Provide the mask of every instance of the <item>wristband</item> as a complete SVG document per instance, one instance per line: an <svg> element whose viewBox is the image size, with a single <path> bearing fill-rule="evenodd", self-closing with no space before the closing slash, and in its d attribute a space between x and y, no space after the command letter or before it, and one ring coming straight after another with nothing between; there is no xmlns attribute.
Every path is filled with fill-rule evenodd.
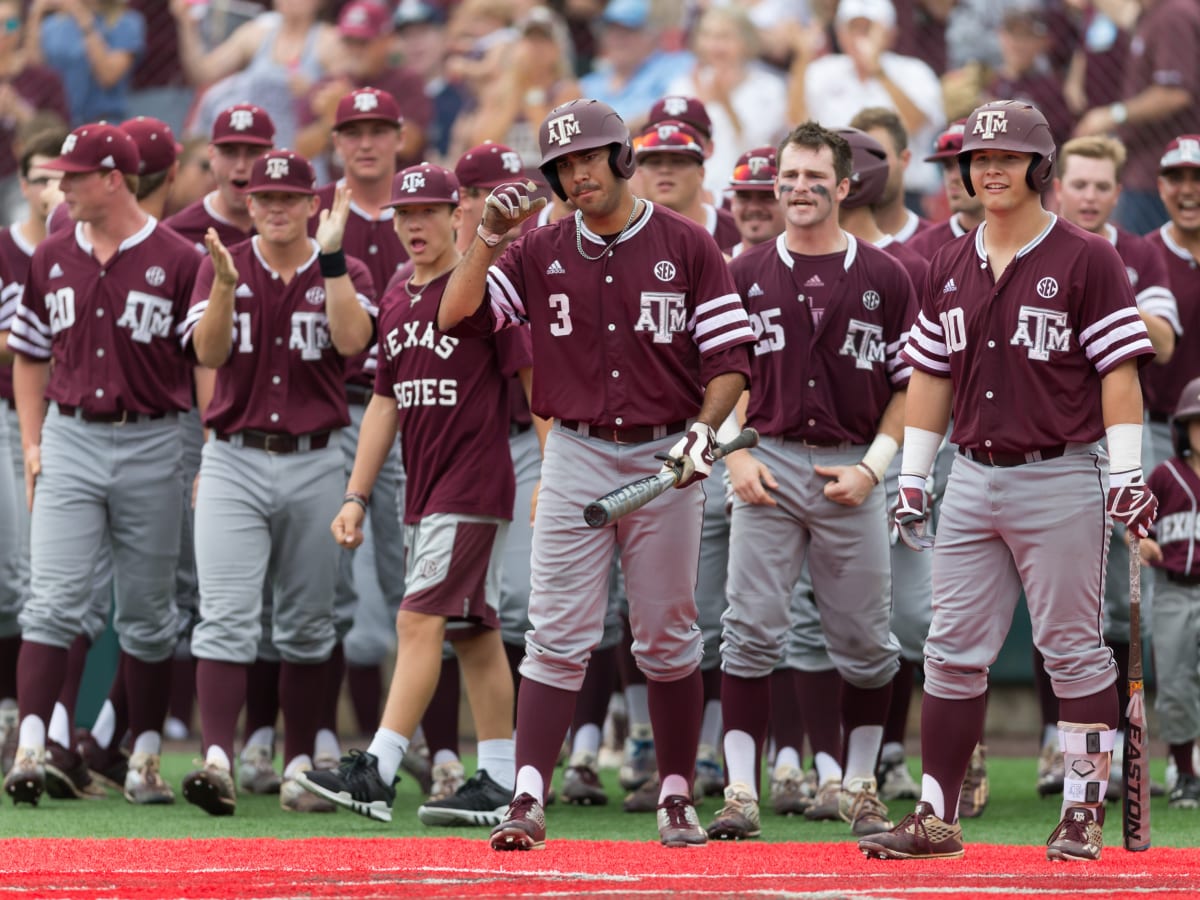
<svg viewBox="0 0 1200 900"><path fill-rule="evenodd" d="M877 435L859 464L868 470L872 475L876 484L882 481L887 470L899 450L899 446L894 438L886 434L881 433Z"/></svg>
<svg viewBox="0 0 1200 900"><path fill-rule="evenodd" d="M344 250L339 250L329 253L322 252L318 254L318 261L321 274L325 278L335 278L348 274L348 269Z"/></svg>
<svg viewBox="0 0 1200 900"><path fill-rule="evenodd" d="M1123 424L1110 425L1106 430L1107 442L1110 461L1110 473L1121 473L1141 470L1142 432L1144 427L1140 424Z"/></svg>
<svg viewBox="0 0 1200 900"><path fill-rule="evenodd" d="M354 503L360 506L365 512L369 504L369 497L359 492L347 492L343 499L343 506L347 503Z"/></svg>
<svg viewBox="0 0 1200 900"><path fill-rule="evenodd" d="M942 434L912 426L906 426L905 429L901 468L901 473L919 476L923 479L927 477L932 468L937 453L943 438Z"/></svg>
<svg viewBox="0 0 1200 900"><path fill-rule="evenodd" d="M861 469L869 475L874 485L878 485L880 480L872 468L864 461L856 462L856 467Z"/></svg>
<svg viewBox="0 0 1200 900"><path fill-rule="evenodd" d="M504 238L504 234L493 234L484 230L481 222L477 227L477 235L482 242L491 249L497 247Z"/></svg>

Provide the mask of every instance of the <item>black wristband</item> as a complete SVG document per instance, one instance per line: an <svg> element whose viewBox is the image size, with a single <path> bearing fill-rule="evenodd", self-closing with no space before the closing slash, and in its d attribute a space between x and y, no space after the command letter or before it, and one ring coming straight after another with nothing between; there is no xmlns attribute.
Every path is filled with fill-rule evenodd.
<svg viewBox="0 0 1200 900"><path fill-rule="evenodd" d="M321 273L324 278L333 278L347 275L348 269L344 250L340 249L332 253L319 253L318 260Z"/></svg>
<svg viewBox="0 0 1200 900"><path fill-rule="evenodd" d="M358 505L366 512L369 502L369 497L359 492L347 492L343 499L343 506L347 503L354 503Z"/></svg>

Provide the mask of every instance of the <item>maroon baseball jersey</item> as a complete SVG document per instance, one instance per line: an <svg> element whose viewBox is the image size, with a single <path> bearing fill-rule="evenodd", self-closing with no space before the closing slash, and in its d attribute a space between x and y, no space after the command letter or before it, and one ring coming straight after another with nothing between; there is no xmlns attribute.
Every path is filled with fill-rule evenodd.
<svg viewBox="0 0 1200 900"><path fill-rule="evenodd" d="M191 409L191 370L178 346L201 255L186 241L150 217L142 229L122 243L119 251L103 264L97 262L80 223L73 229L48 236L36 249L8 343L11 350L33 360L52 363L46 398L96 414L142 413L153 414Z"/></svg>
<svg viewBox="0 0 1200 900"><path fill-rule="evenodd" d="M705 227L712 236L723 253L733 255L733 250L741 241L741 236L732 213L723 208L715 207L710 204L704 204L708 219Z"/></svg>
<svg viewBox="0 0 1200 900"><path fill-rule="evenodd" d="M219 238L226 248L230 248L245 241L256 233L253 228L248 232L243 231L231 222L218 214L213 207L211 200L213 195L209 194L194 202L177 213L165 219L163 223L206 253L204 238L209 227L215 228Z"/></svg>
<svg viewBox="0 0 1200 900"><path fill-rule="evenodd" d="M580 213L532 230L510 245L488 271L488 294L478 313L460 327L466 332L500 328L529 322L537 376L533 381L533 411L540 415L617 428L666 424L696 416L700 408L704 387L714 376L733 371L749 376L747 346L755 339L723 258L713 239L700 225L647 200L643 214L606 253L607 242L585 227ZM583 259L577 247L577 238L587 254L600 259Z"/></svg>
<svg viewBox="0 0 1200 900"><path fill-rule="evenodd" d="M213 398L204 416L205 424L226 435L247 429L299 435L345 427L350 421L344 386L344 360L332 343L326 311L325 280L318 269L318 247L313 240L311 257L285 285L259 253L257 237L230 249L239 278L236 288L231 356L217 371ZM184 346L190 350L193 332L207 306L215 273L210 259L205 257L198 273L183 336ZM361 304L375 316L374 287L364 263L348 255L349 274Z"/></svg>
<svg viewBox="0 0 1200 900"><path fill-rule="evenodd" d="M1110 224L1106 224L1104 234L1115 247L1125 266L1138 308L1144 313L1162 318L1170 324L1176 335L1183 334L1176 299L1170 287L1170 282L1162 249L1151 244L1144 238Z"/></svg>
<svg viewBox="0 0 1200 900"><path fill-rule="evenodd" d="M1159 503L1154 535L1162 550L1163 559L1159 567L1174 573L1184 575L1200 575L1200 529L1198 525L1200 513L1200 478L1184 458L1174 456L1157 466L1149 475L1148 484Z"/></svg>
<svg viewBox="0 0 1200 900"><path fill-rule="evenodd" d="M909 241L918 234L934 227L934 223L919 216L910 210L907 210L906 222L903 227L892 236L897 240L902 243Z"/></svg>
<svg viewBox="0 0 1200 900"><path fill-rule="evenodd" d="M931 259L942 246L968 233L966 229L960 224L957 213L945 221L935 224L913 236L904 246L912 250L927 260ZM920 287L925 282L914 280L914 285Z"/></svg>
<svg viewBox="0 0 1200 900"><path fill-rule="evenodd" d="M1108 241L1054 216L1043 232L1018 252L997 281L993 277L984 245L985 224L968 237L945 246L934 258L922 293L921 308L901 356L919 370L954 381L952 442L971 450L1028 453L1070 442L1094 442L1104 435L1100 378L1125 360L1148 361L1154 353L1119 256Z"/></svg>
<svg viewBox="0 0 1200 900"><path fill-rule="evenodd" d="M894 236L886 236L883 241L874 245L901 263L914 287L918 285L923 285L928 273L929 265L927 258L912 248L911 243L904 243L896 240ZM913 313L915 317L915 304Z"/></svg>
<svg viewBox="0 0 1200 900"><path fill-rule="evenodd" d="M1183 334L1190 341L1192 336L1200 335L1200 265L1187 249L1181 246L1170 237L1170 222L1146 236L1146 242L1159 251L1161 259L1165 260L1170 288L1177 302L1177 311ZM1185 385L1192 379L1200 376L1200 355L1181 345L1165 364L1144 368L1141 373L1145 407L1153 418L1164 421L1171 415Z"/></svg>
<svg viewBox="0 0 1200 900"><path fill-rule="evenodd" d="M729 264L735 284L745 305L757 337L751 361L751 388L746 424L765 434L820 444L869 443L877 433L878 422L893 393L906 386L912 368L898 356L916 312L916 292L902 265L882 250L847 235L848 247L842 257L839 276L830 287L824 312L815 328L804 299L811 268L805 267L805 258L788 252L785 234L775 240L749 249Z"/></svg>
<svg viewBox="0 0 1200 900"><path fill-rule="evenodd" d="M450 272L424 286L419 302L412 302L402 286L394 286L381 303L379 318L379 362L374 392L396 401L406 481L404 522L410 524L434 513L474 514L511 519L516 487L509 448L508 386L517 371L532 365L528 328L508 329L495 335L455 337L436 329L437 310ZM468 458L484 462L487 474L483 478L462 463Z"/></svg>
<svg viewBox="0 0 1200 900"><path fill-rule="evenodd" d="M16 225L0 230L0 259L7 273L3 278L0 290L0 331L11 331L20 298L23 292L35 246L27 242L20 234ZM11 364L0 365L0 398L10 401L14 399Z"/></svg>

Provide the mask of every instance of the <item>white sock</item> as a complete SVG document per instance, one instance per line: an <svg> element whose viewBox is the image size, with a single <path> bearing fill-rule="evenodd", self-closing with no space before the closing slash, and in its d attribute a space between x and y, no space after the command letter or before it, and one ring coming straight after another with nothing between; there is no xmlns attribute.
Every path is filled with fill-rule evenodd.
<svg viewBox="0 0 1200 900"><path fill-rule="evenodd" d="M288 763L284 771L284 778L290 779L294 778L299 771L313 768L311 757L307 754L299 754Z"/></svg>
<svg viewBox="0 0 1200 900"><path fill-rule="evenodd" d="M518 796L523 793L531 794L540 804L544 805L544 780L536 768L527 765L520 768L516 775L514 791L514 796Z"/></svg>
<svg viewBox="0 0 1200 900"><path fill-rule="evenodd" d="M736 729L725 732L724 738L724 757L730 784L741 782L748 786L756 801L758 797L758 787L756 783L755 772L756 761L754 740L747 732Z"/></svg>
<svg viewBox="0 0 1200 900"><path fill-rule="evenodd" d="M822 752L815 753L814 762L818 775L818 784L823 785L831 780L841 780L843 775L841 767L829 754Z"/></svg>
<svg viewBox="0 0 1200 900"><path fill-rule="evenodd" d="M232 767L229 757L222 748L216 745L213 745L208 748L205 761L205 765L212 765L230 771Z"/></svg>
<svg viewBox="0 0 1200 900"><path fill-rule="evenodd" d="M39 716L31 714L22 719L20 724L18 741L19 747L26 747L45 748L46 730L44 722Z"/></svg>
<svg viewBox="0 0 1200 900"><path fill-rule="evenodd" d="M93 738L101 748L108 748L113 741L116 721L115 710L110 700L106 698L91 729L91 733Z"/></svg>
<svg viewBox="0 0 1200 900"><path fill-rule="evenodd" d="M635 684L627 687L624 692L626 701L628 722L632 733L634 726L641 725L650 726L650 717L648 705L648 689L646 684Z"/></svg>
<svg viewBox="0 0 1200 900"><path fill-rule="evenodd" d="M162 741L161 734L156 731L148 730L137 737L134 743L133 753L144 753L150 755L159 755L161 752Z"/></svg>
<svg viewBox="0 0 1200 900"><path fill-rule="evenodd" d="M602 736L599 726L593 723L588 723L581 726L573 736L572 745L572 755L579 753L588 753L595 757L598 753Z"/></svg>
<svg viewBox="0 0 1200 900"><path fill-rule="evenodd" d="M903 759L905 755L904 745L899 742L891 741L883 744L880 753L881 758L892 759Z"/></svg>
<svg viewBox="0 0 1200 900"><path fill-rule="evenodd" d="M921 801L929 803L935 815L944 821L950 822L945 806L945 798L940 784L930 775L922 774Z"/></svg>
<svg viewBox="0 0 1200 900"><path fill-rule="evenodd" d="M391 785L409 745L409 739L397 732L381 727L376 732L367 750L378 758L378 770L384 785Z"/></svg>
<svg viewBox="0 0 1200 900"><path fill-rule="evenodd" d="M459 756L452 750L443 749L438 751L433 755L432 764L436 766L459 761Z"/></svg>
<svg viewBox="0 0 1200 900"><path fill-rule="evenodd" d="M245 741L245 746L264 746L268 748L273 748L275 737L275 730L273 727L265 726L256 729Z"/></svg>
<svg viewBox="0 0 1200 900"><path fill-rule="evenodd" d="M707 701L704 708L700 734L699 743L716 749L720 744L723 725L721 703L719 699Z"/></svg>
<svg viewBox="0 0 1200 900"><path fill-rule="evenodd" d="M341 758L340 744L337 736L332 730L321 728L316 734L314 751L316 756L330 756L334 758Z"/></svg>
<svg viewBox="0 0 1200 900"><path fill-rule="evenodd" d="M478 741L478 758L477 769L486 771L491 779L507 790L513 790L515 779L515 742L508 739L492 739Z"/></svg>
<svg viewBox="0 0 1200 900"><path fill-rule="evenodd" d="M802 769L798 750L793 747L782 747L777 752L774 764L774 771L778 774L783 768L792 767L798 769Z"/></svg>
<svg viewBox="0 0 1200 900"><path fill-rule="evenodd" d="M875 762L879 753L883 730L882 725L860 725L849 732L847 743L847 756L843 779L848 783L854 779L868 778L874 780Z"/></svg>
<svg viewBox="0 0 1200 900"><path fill-rule="evenodd" d="M684 776L676 774L672 774L663 777L659 798L659 803L662 803L668 797L674 795L684 796L690 800L691 796L691 791L687 780Z"/></svg>
<svg viewBox="0 0 1200 900"><path fill-rule="evenodd" d="M61 703L56 702L51 716L47 737L64 747L70 748L72 743L68 716L65 708Z"/></svg>
<svg viewBox="0 0 1200 900"><path fill-rule="evenodd" d="M1042 742L1043 746L1047 744L1053 744L1057 749L1058 745L1058 730L1056 724L1048 724L1044 726Z"/></svg>

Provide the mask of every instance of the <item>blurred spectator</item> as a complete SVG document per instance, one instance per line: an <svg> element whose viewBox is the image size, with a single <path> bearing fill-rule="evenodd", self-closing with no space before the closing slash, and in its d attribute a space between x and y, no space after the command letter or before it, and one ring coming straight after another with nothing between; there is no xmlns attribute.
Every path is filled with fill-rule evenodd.
<svg viewBox="0 0 1200 900"><path fill-rule="evenodd" d="M103 120L118 122L128 117L130 85L135 64L145 49L145 22L140 13L127 8L123 0L33 0L28 16L25 46L30 62L47 64L58 72L66 92L72 126Z"/></svg>
<svg viewBox="0 0 1200 900"><path fill-rule="evenodd" d="M293 148L317 166L322 183L337 180L343 168L343 161L332 158L331 136L339 101L356 88L373 87L399 99L403 120L397 157L397 170L421 162L425 157L426 133L433 114L432 104L424 92L424 84L420 75L406 67L392 64L392 13L386 8L368 0L355 0L342 8L337 27L341 49L330 69L330 76L298 101L297 118L300 128Z"/></svg>
<svg viewBox="0 0 1200 900"><path fill-rule="evenodd" d="M1046 16L1038 9L1013 9L1004 18L999 35L1002 63L987 82L981 103L993 100L1014 99L1028 102L1042 112L1046 118L1056 142L1060 144L1068 140L1074 125L1074 117L1066 104L1062 79L1053 69L1047 54L1051 40Z"/></svg>
<svg viewBox="0 0 1200 900"><path fill-rule="evenodd" d="M777 68L786 69L792 57L794 35L796 31L810 25L815 19L808 0L737 0L736 4L744 11L757 31L759 40L759 55L762 60ZM818 7L824 4L817 2Z"/></svg>
<svg viewBox="0 0 1200 900"><path fill-rule="evenodd" d="M893 49L898 54L916 57L927 63L939 77L948 69L948 59L946 35L948 19L959 0L893 0L897 18L897 34Z"/></svg>
<svg viewBox="0 0 1200 900"><path fill-rule="evenodd" d="M191 14L188 0L169 0L175 17L182 68L191 84L210 87L191 129L192 133L208 133L219 111L233 104L251 99L269 113L276 126L276 146L293 147L297 132L296 101L322 78L342 48L334 26L318 21L321 0L275 0L273 11L265 12L237 28L225 41L206 53L202 41L199 24Z"/></svg>
<svg viewBox="0 0 1200 900"><path fill-rule="evenodd" d="M575 53L575 75L581 76L591 71L598 51L596 34L594 28L606 6L604 0L562 0L561 4L556 4L555 9L560 7Z"/></svg>
<svg viewBox="0 0 1200 900"><path fill-rule="evenodd" d="M670 24L668 17L676 7L668 0L610 0L601 17L599 28L599 55L594 70L580 80L581 95L610 104L634 130L653 103L669 92L670 85L689 71L694 61L690 53L666 51L662 45L663 32Z"/></svg>
<svg viewBox="0 0 1200 900"><path fill-rule="evenodd" d="M440 8L422 0L402 0L394 15L394 46L402 63L422 78L424 95L431 102L432 116L426 132L426 144L443 160L448 154L453 124L465 104L464 90L458 85L450 82L445 76L446 48L445 14Z"/></svg>
<svg viewBox="0 0 1200 900"><path fill-rule="evenodd" d="M128 0L129 7L142 15L146 25L146 39L144 52L134 69L131 86L130 107L136 114L154 117L167 123L174 133L181 135L187 112L194 98L195 90L185 80L179 58L179 52L174 20L168 3L163 0Z"/></svg>
<svg viewBox="0 0 1200 900"><path fill-rule="evenodd" d="M846 126L856 113L866 107L883 107L895 109L913 145L924 147L932 145L945 124L941 86L931 67L919 59L894 53L890 49L895 37L896 15L891 0L840 0L835 21L837 41L842 52L817 59L808 68L805 90L808 116L827 127ZM920 195L934 193L941 187L937 166L918 162L906 169L905 190Z"/></svg>
<svg viewBox="0 0 1200 900"><path fill-rule="evenodd" d="M1074 38L1070 63L1064 86L1064 94L1073 113L1078 115L1095 106L1106 106L1121 99L1121 80L1129 49L1129 34L1089 0L1065 0L1074 14Z"/></svg>
<svg viewBox="0 0 1200 900"><path fill-rule="evenodd" d="M166 215L171 215L199 200L216 188L216 181L213 175L207 152L208 140L202 136L198 136L184 140L178 159L178 173L168 199Z"/></svg>
<svg viewBox="0 0 1200 900"><path fill-rule="evenodd" d="M1133 35L1119 102L1090 109L1080 120L1075 133L1081 136L1119 131L1129 154L1116 218L1125 228L1142 235L1160 226L1166 218L1166 210L1157 194L1157 170L1162 145L1176 135L1200 133L1200 5L1194 0L1095 0L1097 7L1109 14L1118 24L1131 24ZM1134 21L1121 17L1132 11Z"/></svg>
<svg viewBox="0 0 1200 900"><path fill-rule="evenodd" d="M758 61L758 33L745 14L735 7L712 7L701 16L692 39L695 64L691 73L675 80L669 88L670 93L695 96L703 102L712 122L712 153L706 168L704 184L714 197L721 197L738 159L746 149L776 141L787 131L788 119L787 87L784 78Z"/></svg>

